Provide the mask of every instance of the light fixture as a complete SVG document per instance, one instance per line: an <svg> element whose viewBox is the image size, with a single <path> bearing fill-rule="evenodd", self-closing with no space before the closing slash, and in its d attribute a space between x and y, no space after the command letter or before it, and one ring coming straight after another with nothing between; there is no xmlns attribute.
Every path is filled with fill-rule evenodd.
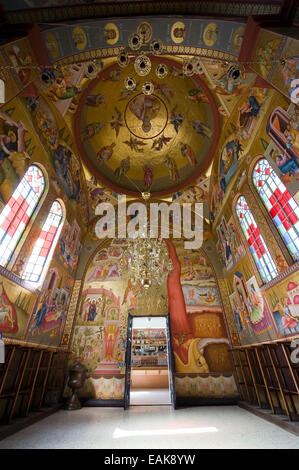
<svg viewBox="0 0 299 470"><path fill-rule="evenodd" d="M156 68L156 74L158 77L159 78L163 78L167 76L168 72L168 67L164 64L159 64Z"/></svg>
<svg viewBox="0 0 299 470"><path fill-rule="evenodd" d="M128 43L130 48L135 51L135 50L139 50L142 44L142 40L141 36L137 33L132 33L129 38Z"/></svg>
<svg viewBox="0 0 299 470"><path fill-rule="evenodd" d="M132 91L136 88L136 82L134 78L132 77L127 77L125 80L125 86L127 90Z"/></svg>
<svg viewBox="0 0 299 470"><path fill-rule="evenodd" d="M157 40L153 40L150 45L151 51L154 55L160 55L163 51L163 44L161 40L159 39L155 39Z"/></svg>
<svg viewBox="0 0 299 470"><path fill-rule="evenodd" d="M117 60L118 64L122 67L126 67L129 63L129 57L127 53L126 52L122 52L118 55Z"/></svg>
<svg viewBox="0 0 299 470"><path fill-rule="evenodd" d="M135 285L140 284L146 292L151 286L156 287L163 284L164 281L169 272L171 272L173 268L171 259L169 257L168 248L161 237L151 238L148 235L148 229L147 225L139 228L139 236L134 238L127 239L127 248L124 252L124 256L121 263L121 271L126 265L131 282ZM151 194L147 192L142 194L143 199L147 201Z"/></svg>
<svg viewBox="0 0 299 470"><path fill-rule="evenodd" d="M152 82L145 82L142 87L142 90L145 95L150 95L152 94L154 90L154 86Z"/></svg>
<svg viewBox="0 0 299 470"><path fill-rule="evenodd" d="M151 68L151 63L150 59L146 55L142 54L135 59L134 66L136 73L141 76L145 76L146 75L150 72Z"/></svg>
<svg viewBox="0 0 299 470"><path fill-rule="evenodd" d="M152 286L157 286L162 285L168 273L172 271L172 263L169 257L167 246L161 238L150 238L148 236L127 240L128 244L124 254L127 261L128 274L134 285L141 284L146 291Z"/></svg>
<svg viewBox="0 0 299 470"><path fill-rule="evenodd" d="M90 62L85 62L83 66L84 68L84 73L86 77L91 79L95 78L98 74L100 70L100 68L99 64L96 63L96 61L88 61Z"/></svg>

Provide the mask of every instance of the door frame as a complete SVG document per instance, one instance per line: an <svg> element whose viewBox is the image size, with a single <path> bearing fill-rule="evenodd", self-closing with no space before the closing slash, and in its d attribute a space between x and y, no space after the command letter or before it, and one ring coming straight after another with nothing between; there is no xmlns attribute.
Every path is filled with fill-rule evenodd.
<svg viewBox="0 0 299 470"><path fill-rule="evenodd" d="M174 359L171 341L171 334L170 317L169 313L166 315L131 315L129 312L128 316L127 339L126 345L125 364L126 362L125 379L124 402L124 409L127 410L130 405L131 377L132 357L132 344L133 318L141 318L154 317L165 318L166 322L166 339L167 347L168 365L169 387L172 408L175 409L176 407L175 379L174 363Z"/></svg>

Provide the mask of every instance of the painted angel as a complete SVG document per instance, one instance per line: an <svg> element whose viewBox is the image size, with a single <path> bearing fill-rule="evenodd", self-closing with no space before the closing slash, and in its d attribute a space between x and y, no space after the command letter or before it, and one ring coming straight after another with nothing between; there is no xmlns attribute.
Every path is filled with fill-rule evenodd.
<svg viewBox="0 0 299 470"><path fill-rule="evenodd" d="M108 333L108 332L105 326L104 331L105 349L105 353L104 360L107 360L107 362L112 362L114 358L113 357L113 353L116 341L118 337L119 331L119 326L114 333Z"/></svg>
<svg viewBox="0 0 299 470"><path fill-rule="evenodd" d="M144 173L144 182L146 189L150 189L152 185L153 177L153 166L149 163L148 163L143 167Z"/></svg>
<svg viewBox="0 0 299 470"><path fill-rule="evenodd" d="M195 167L196 159L195 153L194 152L190 146L191 145L185 144L182 141L180 144L181 152L183 156L183 157L187 158L189 165L193 168Z"/></svg>
<svg viewBox="0 0 299 470"><path fill-rule="evenodd" d="M117 179L119 180L124 176L126 175L130 168L130 158L128 155L128 157L122 160L121 161L120 166L119 166L115 169L114 173Z"/></svg>
<svg viewBox="0 0 299 470"><path fill-rule="evenodd" d="M177 114L177 105L176 105L171 112L170 121L171 124L173 125L176 132L177 133L178 133L179 127L183 122L183 116L181 113Z"/></svg>
<svg viewBox="0 0 299 470"><path fill-rule="evenodd" d="M113 115L111 120L110 125L115 131L116 133L116 137L118 137L119 131L122 126L123 128L123 122L122 124L123 118L121 110L120 112L115 106L114 108L115 112L115 116Z"/></svg>

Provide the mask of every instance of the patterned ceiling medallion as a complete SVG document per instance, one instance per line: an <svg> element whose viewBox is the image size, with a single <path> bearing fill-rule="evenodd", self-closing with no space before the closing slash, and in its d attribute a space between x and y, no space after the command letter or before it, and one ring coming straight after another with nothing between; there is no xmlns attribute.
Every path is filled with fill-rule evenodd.
<svg viewBox="0 0 299 470"><path fill-rule="evenodd" d="M128 43L129 47L133 50L139 50L142 44L142 39L140 35L136 33L132 33L129 38Z"/></svg>
<svg viewBox="0 0 299 470"><path fill-rule="evenodd" d="M154 86L152 82L145 82L143 86L142 85L142 90L145 95L151 95L154 91Z"/></svg>
<svg viewBox="0 0 299 470"><path fill-rule="evenodd" d="M160 55L163 51L163 44L161 40L159 39L155 40L153 40L150 45L152 53L155 55Z"/></svg>
<svg viewBox="0 0 299 470"><path fill-rule="evenodd" d="M127 77L125 81L125 86L127 90L132 91L136 88L136 82L134 78L132 77Z"/></svg>
<svg viewBox="0 0 299 470"><path fill-rule="evenodd" d="M134 67L137 74L141 76L145 76L146 75L150 72L151 68L151 63L150 59L146 56L145 55L141 55L137 57L134 63Z"/></svg>
<svg viewBox="0 0 299 470"><path fill-rule="evenodd" d="M117 60L118 64L122 67L126 67L129 63L129 57L127 53L122 52L118 55Z"/></svg>
<svg viewBox="0 0 299 470"><path fill-rule="evenodd" d="M163 78L167 76L168 72L168 67L164 64L159 64L156 68L156 74L158 77L159 78Z"/></svg>
<svg viewBox="0 0 299 470"><path fill-rule="evenodd" d="M91 62L86 62L83 64L84 68L84 73L87 78L94 79L98 74L100 70L100 65L95 62L97 61L89 61Z"/></svg>

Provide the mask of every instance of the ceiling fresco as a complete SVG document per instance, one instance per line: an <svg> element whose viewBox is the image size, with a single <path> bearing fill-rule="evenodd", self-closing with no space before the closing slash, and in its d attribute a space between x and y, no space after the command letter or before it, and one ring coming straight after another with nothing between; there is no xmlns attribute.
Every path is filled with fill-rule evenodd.
<svg viewBox="0 0 299 470"><path fill-rule="evenodd" d="M145 77L137 77L132 64L124 69L119 69L117 65L105 69L85 90L80 99L75 118L75 131L77 146L88 168L100 181L117 190L131 194L149 190L153 194L168 194L192 181L209 166L217 144L219 128L219 117L216 103L210 90L200 78L180 77L180 64L168 59L167 64L171 71L165 79L158 79L154 72L161 59L152 58L152 71ZM126 78L136 75L136 87L129 91L124 85ZM143 84L150 81L153 85L153 92L149 96L142 92Z"/></svg>
<svg viewBox="0 0 299 470"><path fill-rule="evenodd" d="M52 62L80 53L93 52L93 57L98 57L98 48L106 48L101 54L104 57L110 57L115 55L119 52L119 48L127 45L131 33L135 31L139 32L142 24L147 32L145 43L155 39L160 39L168 52L194 54L195 50L190 49L199 47L204 49L206 54L216 50L223 55L237 57L241 47L246 25L242 22L215 20L208 20L200 18L188 18L184 17L183 21L175 18L163 17L157 17L144 22L141 18L124 18L112 21L107 19L92 21L78 25L65 25L43 31L42 36ZM185 46L190 48L185 50Z"/></svg>

